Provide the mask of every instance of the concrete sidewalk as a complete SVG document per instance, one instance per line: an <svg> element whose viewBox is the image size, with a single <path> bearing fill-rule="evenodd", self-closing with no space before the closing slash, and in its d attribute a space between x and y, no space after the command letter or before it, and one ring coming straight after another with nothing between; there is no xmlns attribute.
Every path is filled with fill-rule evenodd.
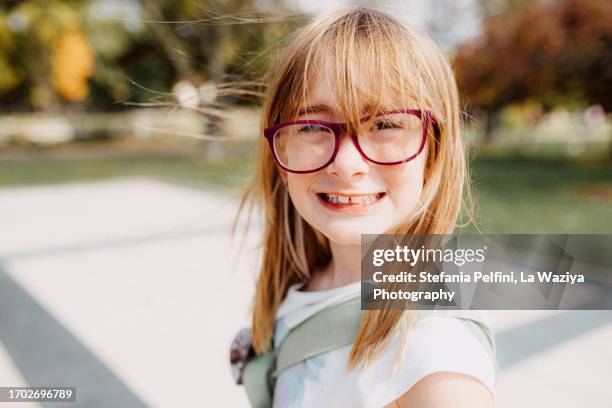
<svg viewBox="0 0 612 408"><path fill-rule="evenodd" d="M12 360L14 368L0 370L0 384L76 384L81 406L209 406L212 401L223 406L246 406L245 395L232 383L228 360L229 344L235 333L246 321L254 277L255 251L240 251L230 240L229 229L236 207L235 201L217 195L153 181L134 180L4 189L0 191L0 333L4 347L3 360ZM247 244L255 248L251 238Z"/></svg>
<svg viewBox="0 0 612 408"><path fill-rule="evenodd" d="M239 235L233 243L229 234L237 204L235 198L146 179L131 179L100 182L0 189L0 385L77 385L78 403L65 406L109 407L248 406L242 389L233 384L228 364L228 346L235 332L247 323L258 257L255 230L241 244ZM497 335L501 373L498 385L498 406L612 407L612 373L608 365L612 360L612 312L503 312L491 312Z"/></svg>

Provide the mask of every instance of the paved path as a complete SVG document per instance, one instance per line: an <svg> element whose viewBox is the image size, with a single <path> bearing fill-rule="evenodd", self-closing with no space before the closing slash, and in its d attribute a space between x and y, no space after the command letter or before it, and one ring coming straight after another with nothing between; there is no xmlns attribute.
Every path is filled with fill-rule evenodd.
<svg viewBox="0 0 612 408"><path fill-rule="evenodd" d="M211 399L222 406L245 406L245 397L232 382L227 362L229 342L234 334L245 322L254 275L254 253L238 253L227 232L235 211L235 201L216 195L150 180L131 180L6 189L0 190L0 332L4 348L0 362L14 360L12 365L0 365L0 384L77 384L80 396L89 400L84 406L131 406L208 406Z"/></svg>
<svg viewBox="0 0 612 408"><path fill-rule="evenodd" d="M232 243L229 230L236 208L236 200L213 193L145 179L0 189L0 385L77 385L79 403L66 406L106 407L247 406L242 390L232 383L227 361L228 345L236 330L247 323L257 257L257 237L250 233L240 250L240 236ZM612 312L492 312L499 348L498 357L502 370L498 385L498 406L612 407Z"/></svg>

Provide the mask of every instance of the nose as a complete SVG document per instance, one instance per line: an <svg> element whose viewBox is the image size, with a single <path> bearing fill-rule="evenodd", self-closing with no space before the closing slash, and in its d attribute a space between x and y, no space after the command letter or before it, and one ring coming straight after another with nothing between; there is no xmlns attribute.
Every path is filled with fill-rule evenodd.
<svg viewBox="0 0 612 408"><path fill-rule="evenodd" d="M369 172L369 164L359 151L353 139L349 133L343 133L339 142L339 145L337 153L333 161L326 169L329 174L335 175L345 180L350 180L365 175Z"/></svg>

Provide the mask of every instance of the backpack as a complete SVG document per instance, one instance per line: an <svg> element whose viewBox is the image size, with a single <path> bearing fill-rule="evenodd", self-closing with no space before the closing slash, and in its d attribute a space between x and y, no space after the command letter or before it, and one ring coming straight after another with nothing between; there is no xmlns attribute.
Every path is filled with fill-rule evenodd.
<svg viewBox="0 0 612 408"><path fill-rule="evenodd" d="M361 297L357 295L322 309L291 329L282 342L277 346L260 355L250 355L241 371L241 382L244 386L250 403L253 408L271 408L276 378L286 369L309 358L322 353L353 344L359 329L363 313L361 309ZM427 315L446 316L457 318L463 321L487 351L495 366L496 374L499 370L495 358L495 339L486 319L479 311L471 310L424 310L419 313L423 318Z"/></svg>

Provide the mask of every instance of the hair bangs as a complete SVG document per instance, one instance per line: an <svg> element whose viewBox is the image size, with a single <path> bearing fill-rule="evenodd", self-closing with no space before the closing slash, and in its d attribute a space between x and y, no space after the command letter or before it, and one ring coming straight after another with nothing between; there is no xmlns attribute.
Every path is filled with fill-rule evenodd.
<svg viewBox="0 0 612 408"><path fill-rule="evenodd" d="M301 106L305 106L311 99L313 89L324 77L330 85L328 91L335 102L335 107L349 127L358 126L361 117L393 109L409 109L434 110L432 96L419 66L415 63L414 52L409 35L402 26L395 21L380 13L345 13L343 18L334 20L323 30L319 30L317 35L309 38L307 45L295 58L294 72L289 98L285 98L282 117L287 118L296 117Z"/></svg>

